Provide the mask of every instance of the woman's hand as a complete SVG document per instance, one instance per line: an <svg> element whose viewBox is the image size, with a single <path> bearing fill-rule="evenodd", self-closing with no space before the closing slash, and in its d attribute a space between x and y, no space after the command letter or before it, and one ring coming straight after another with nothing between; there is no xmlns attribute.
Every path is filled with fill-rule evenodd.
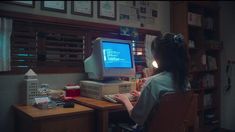
<svg viewBox="0 0 235 132"><path fill-rule="evenodd" d="M115 99L125 104L125 103L129 101L128 97L126 95L122 94L116 94L115 97Z"/></svg>
<svg viewBox="0 0 235 132"><path fill-rule="evenodd" d="M131 93L135 98L139 98L140 94L140 92L136 90L132 90L134 91L131 91Z"/></svg>
<svg viewBox="0 0 235 132"><path fill-rule="evenodd" d="M143 87L144 84L147 80L147 78L143 78L136 81L136 89L140 91Z"/></svg>
<svg viewBox="0 0 235 132"><path fill-rule="evenodd" d="M116 99L124 104L129 114L130 116L131 114L131 112L133 108L133 106L126 95L122 94L116 94L115 97Z"/></svg>

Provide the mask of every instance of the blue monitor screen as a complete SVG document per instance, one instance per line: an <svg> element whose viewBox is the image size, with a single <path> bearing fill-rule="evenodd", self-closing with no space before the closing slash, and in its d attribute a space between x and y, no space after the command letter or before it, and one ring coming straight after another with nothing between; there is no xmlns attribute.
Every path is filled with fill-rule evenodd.
<svg viewBox="0 0 235 132"><path fill-rule="evenodd" d="M103 41L102 43L103 51L103 55L104 67L107 68L132 68L132 62L131 49L129 44L127 43L121 43L113 42Z"/></svg>

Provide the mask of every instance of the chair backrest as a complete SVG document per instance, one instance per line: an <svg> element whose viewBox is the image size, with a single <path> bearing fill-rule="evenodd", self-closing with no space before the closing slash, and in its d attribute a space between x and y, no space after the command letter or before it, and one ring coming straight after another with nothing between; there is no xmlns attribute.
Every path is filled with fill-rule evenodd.
<svg viewBox="0 0 235 132"><path fill-rule="evenodd" d="M191 92L187 92L183 94L181 93L172 93L164 95L160 98L160 102L152 111L149 117L148 116L147 127L147 131L150 132L187 132L191 131L195 132L196 130L195 128L197 124L197 101L198 99L197 94L195 94Z"/></svg>

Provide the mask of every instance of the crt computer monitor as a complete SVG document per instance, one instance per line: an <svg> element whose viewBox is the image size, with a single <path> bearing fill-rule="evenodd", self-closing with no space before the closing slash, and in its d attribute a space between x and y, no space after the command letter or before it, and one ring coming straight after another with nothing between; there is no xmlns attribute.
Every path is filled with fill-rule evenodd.
<svg viewBox="0 0 235 132"><path fill-rule="evenodd" d="M115 39L105 38L97 38L93 43L93 47L91 56L84 60L85 72L88 73L88 77L89 79L98 80L104 80L112 78L127 77L131 77L135 76L135 69L132 51L131 45L130 41L126 40Z"/></svg>

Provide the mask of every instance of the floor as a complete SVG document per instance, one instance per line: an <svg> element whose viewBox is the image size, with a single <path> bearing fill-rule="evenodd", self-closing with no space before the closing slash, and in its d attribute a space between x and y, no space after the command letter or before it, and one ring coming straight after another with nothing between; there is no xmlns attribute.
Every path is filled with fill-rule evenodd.
<svg viewBox="0 0 235 132"><path fill-rule="evenodd" d="M227 130L222 128L220 132L235 132L235 131Z"/></svg>

